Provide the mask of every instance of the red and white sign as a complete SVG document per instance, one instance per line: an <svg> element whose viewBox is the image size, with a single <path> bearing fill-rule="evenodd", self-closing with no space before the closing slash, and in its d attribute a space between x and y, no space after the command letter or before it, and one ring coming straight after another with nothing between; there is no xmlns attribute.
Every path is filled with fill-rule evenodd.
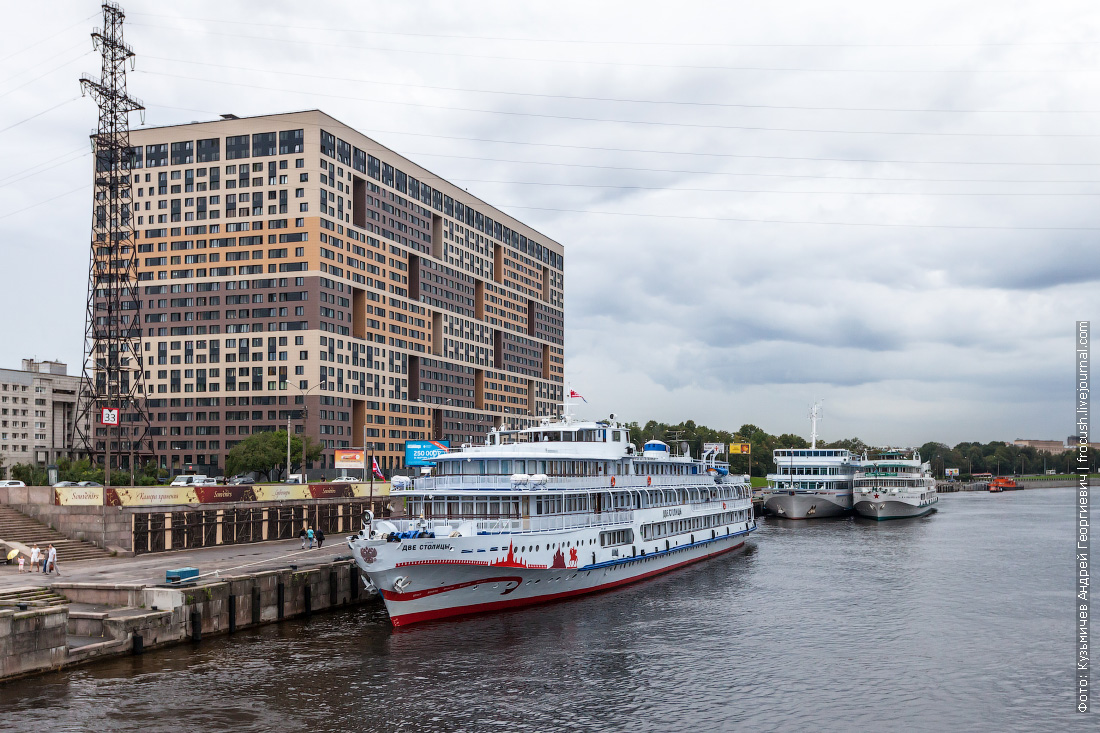
<svg viewBox="0 0 1100 733"><path fill-rule="evenodd" d="M102 408L101 411L100 424L105 425L112 425L117 426L119 423L119 409L115 408Z"/></svg>

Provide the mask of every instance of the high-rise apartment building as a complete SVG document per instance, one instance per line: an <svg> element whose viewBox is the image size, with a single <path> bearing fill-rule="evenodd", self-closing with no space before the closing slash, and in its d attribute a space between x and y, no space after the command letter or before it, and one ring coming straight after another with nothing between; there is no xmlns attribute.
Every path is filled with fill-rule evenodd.
<svg viewBox="0 0 1100 733"><path fill-rule="evenodd" d="M21 370L0 369L0 472L0 479L9 477L12 466L19 464L29 464L43 467L56 462L60 457L83 458L83 446L74 446L74 424L80 381L80 375L68 375L66 363L23 359Z"/></svg>
<svg viewBox="0 0 1100 733"><path fill-rule="evenodd" d="M229 448L250 434L287 427L323 441L325 466L331 466L334 448L362 446L365 435L386 470L402 469L405 440L446 439L455 444L480 441L494 424L522 424L557 412L563 381L563 246L317 110L132 130L132 206L139 260L137 269L146 401L155 453L163 467L221 472Z"/></svg>

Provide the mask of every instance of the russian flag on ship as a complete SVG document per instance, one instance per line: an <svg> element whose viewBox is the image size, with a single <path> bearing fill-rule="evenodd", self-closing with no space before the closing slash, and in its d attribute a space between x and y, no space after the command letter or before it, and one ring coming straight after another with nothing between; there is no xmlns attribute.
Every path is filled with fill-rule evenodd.
<svg viewBox="0 0 1100 733"><path fill-rule="evenodd" d="M376 457L372 457L372 469L374 476L380 479L386 479L380 468Z"/></svg>

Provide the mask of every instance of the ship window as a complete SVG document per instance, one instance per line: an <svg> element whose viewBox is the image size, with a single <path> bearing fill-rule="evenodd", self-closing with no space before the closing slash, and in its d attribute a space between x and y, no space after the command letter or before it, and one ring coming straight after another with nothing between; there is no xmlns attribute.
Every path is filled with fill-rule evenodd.
<svg viewBox="0 0 1100 733"><path fill-rule="evenodd" d="M487 474L500 474L500 460L489 460L487 463Z"/></svg>
<svg viewBox="0 0 1100 733"><path fill-rule="evenodd" d="M525 472L525 460L516 460L515 463L514 473L520 474Z"/></svg>

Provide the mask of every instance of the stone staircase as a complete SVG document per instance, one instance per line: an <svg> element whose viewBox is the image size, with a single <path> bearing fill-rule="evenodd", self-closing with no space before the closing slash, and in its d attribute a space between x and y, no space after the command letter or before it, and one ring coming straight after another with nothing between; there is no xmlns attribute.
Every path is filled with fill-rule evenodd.
<svg viewBox="0 0 1100 733"><path fill-rule="evenodd" d="M69 600L47 587L24 587L0 591L0 609L17 607L21 604L25 604L30 608L36 608L57 606L69 604Z"/></svg>
<svg viewBox="0 0 1100 733"><path fill-rule="evenodd" d="M83 560L100 559L110 556L108 552L88 542L83 542L69 539L60 533L6 505L0 505L0 541L12 541L24 544L29 547L35 543L44 551L51 542L57 550L59 568L63 573L66 563Z"/></svg>

